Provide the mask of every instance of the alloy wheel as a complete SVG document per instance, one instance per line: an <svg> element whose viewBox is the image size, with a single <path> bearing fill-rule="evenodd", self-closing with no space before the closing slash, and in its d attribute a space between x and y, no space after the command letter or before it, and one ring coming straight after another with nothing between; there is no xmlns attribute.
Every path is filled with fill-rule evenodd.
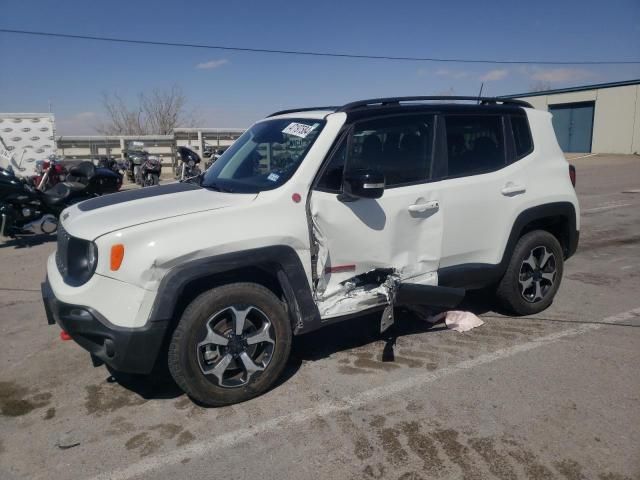
<svg viewBox="0 0 640 480"><path fill-rule="evenodd" d="M535 303L541 301L553 288L557 273L557 266L554 254L544 246L537 246L532 249L527 257L523 261L519 273L519 277L520 293L525 300L530 303Z"/></svg>
<svg viewBox="0 0 640 480"><path fill-rule="evenodd" d="M255 306L241 305L232 305L212 315L206 322L206 335L197 345L197 358L201 372L221 387L230 388L242 387L248 383L253 376L263 371L268 367L273 355L275 344L272 324L267 315Z"/></svg>

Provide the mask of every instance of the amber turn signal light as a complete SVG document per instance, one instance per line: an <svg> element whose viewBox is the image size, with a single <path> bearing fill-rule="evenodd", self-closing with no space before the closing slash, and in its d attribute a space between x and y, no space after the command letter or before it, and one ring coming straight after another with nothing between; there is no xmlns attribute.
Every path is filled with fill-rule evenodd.
<svg viewBox="0 0 640 480"><path fill-rule="evenodd" d="M110 266L111 271L117 271L120 267L123 260L124 256L125 249L123 244L116 244L111 247Z"/></svg>

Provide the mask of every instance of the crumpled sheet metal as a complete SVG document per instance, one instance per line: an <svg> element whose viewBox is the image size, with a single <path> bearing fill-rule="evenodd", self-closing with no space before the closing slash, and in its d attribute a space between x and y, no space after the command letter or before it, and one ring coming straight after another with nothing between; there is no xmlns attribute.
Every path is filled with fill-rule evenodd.
<svg viewBox="0 0 640 480"><path fill-rule="evenodd" d="M484 323L480 318L471 312L467 311L459 311L453 310L451 311L443 312L433 317L429 321L432 323L438 323L442 321L446 324L447 328L459 332L465 332L483 325Z"/></svg>
<svg viewBox="0 0 640 480"><path fill-rule="evenodd" d="M387 275L387 279L380 285L365 284L359 285L352 281L346 281L331 290L331 292L325 291L325 295L318 298L318 306L322 318L328 318L346 313L355 312L364 308L392 303L394 292L399 282L399 278L396 274Z"/></svg>

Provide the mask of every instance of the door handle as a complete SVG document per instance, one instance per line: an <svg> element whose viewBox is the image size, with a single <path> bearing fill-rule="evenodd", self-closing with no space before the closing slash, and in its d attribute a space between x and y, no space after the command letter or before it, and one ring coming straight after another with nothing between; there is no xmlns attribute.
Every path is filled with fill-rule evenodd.
<svg viewBox="0 0 640 480"><path fill-rule="evenodd" d="M522 194L526 192L526 188L522 185L520 185L509 182L501 189L501 193L506 196L512 196Z"/></svg>
<svg viewBox="0 0 640 480"><path fill-rule="evenodd" d="M431 201L429 202L413 204L408 207L408 211L414 213L423 213L427 211L438 210L439 208L439 201Z"/></svg>

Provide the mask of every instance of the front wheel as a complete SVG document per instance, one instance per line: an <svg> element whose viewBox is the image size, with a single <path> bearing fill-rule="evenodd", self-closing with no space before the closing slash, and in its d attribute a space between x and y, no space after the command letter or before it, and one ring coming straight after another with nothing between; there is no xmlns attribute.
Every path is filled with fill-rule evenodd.
<svg viewBox="0 0 640 480"><path fill-rule="evenodd" d="M563 271L563 252L560 243L551 233L541 230L534 230L521 237L516 245L506 272L499 284L496 292L496 296L499 302L512 313L519 315L531 315L545 310L552 302L561 282Z"/></svg>
<svg viewBox="0 0 640 480"><path fill-rule="evenodd" d="M285 367L290 352L292 335L288 316L281 302L271 291L260 285L249 283L236 283L215 288L200 295L186 308L174 333L169 347L168 362L170 372L177 384L190 396L202 404L213 406L220 406L242 402L261 394L274 385Z"/></svg>

